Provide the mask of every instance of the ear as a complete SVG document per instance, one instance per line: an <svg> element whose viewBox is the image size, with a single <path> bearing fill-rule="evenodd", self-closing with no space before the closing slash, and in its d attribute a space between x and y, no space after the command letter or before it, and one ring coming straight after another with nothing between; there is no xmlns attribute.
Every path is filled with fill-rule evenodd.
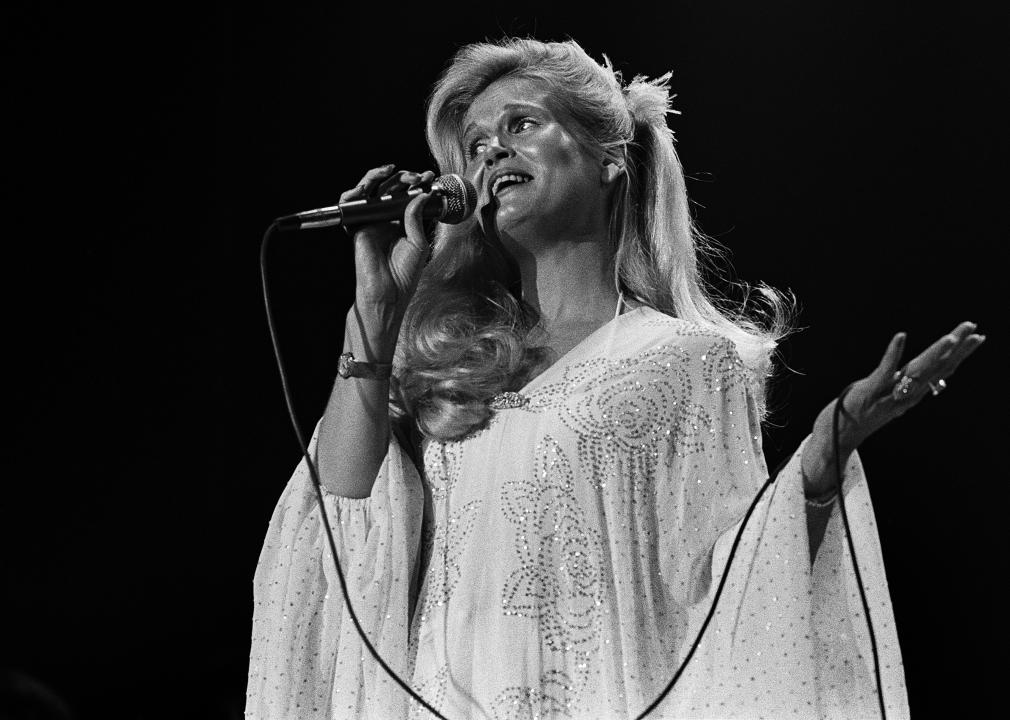
<svg viewBox="0 0 1010 720"><path fill-rule="evenodd" d="M601 184L605 187L612 185L625 173L625 168L624 164L611 157L604 157L601 173Z"/></svg>

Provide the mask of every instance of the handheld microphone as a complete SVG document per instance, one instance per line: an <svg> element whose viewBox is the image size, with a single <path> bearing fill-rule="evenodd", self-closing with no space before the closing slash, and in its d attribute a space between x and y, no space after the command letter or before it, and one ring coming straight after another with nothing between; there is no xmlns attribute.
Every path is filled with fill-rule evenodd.
<svg viewBox="0 0 1010 720"><path fill-rule="evenodd" d="M477 204L477 190L470 181L455 174L446 174L433 180L429 189L418 187L396 195L389 194L376 198L348 201L335 205L306 211L278 218L276 223L279 230L296 230L322 228L341 225L348 226L403 219L405 208L414 197L425 192L430 192L434 195L424 204L423 215L427 218L435 218L444 223L456 224L471 216Z"/></svg>

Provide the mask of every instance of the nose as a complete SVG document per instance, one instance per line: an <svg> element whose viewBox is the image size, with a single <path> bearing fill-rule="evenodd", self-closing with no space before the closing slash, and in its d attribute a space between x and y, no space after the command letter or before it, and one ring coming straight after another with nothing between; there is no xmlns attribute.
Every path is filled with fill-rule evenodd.
<svg viewBox="0 0 1010 720"><path fill-rule="evenodd" d="M511 157L514 151L502 144L498 136L494 136L488 142L483 154L485 168L490 169L498 161Z"/></svg>

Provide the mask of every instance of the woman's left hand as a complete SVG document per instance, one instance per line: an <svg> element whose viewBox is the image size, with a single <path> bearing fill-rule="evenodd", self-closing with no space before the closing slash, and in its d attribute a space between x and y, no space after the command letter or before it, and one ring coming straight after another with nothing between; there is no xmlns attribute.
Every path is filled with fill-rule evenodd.
<svg viewBox="0 0 1010 720"><path fill-rule="evenodd" d="M877 368L869 375L855 382L846 396L839 419L839 445L843 462L868 436L907 411L930 393L939 394L960 364L985 341L985 336L975 333L976 323L962 322L950 333L942 337L902 367L901 362L906 340L906 333L898 333L891 340ZM807 497L822 496L835 486L834 473L827 470L833 465L832 419L836 400L832 402L818 414L811 440L802 459Z"/></svg>

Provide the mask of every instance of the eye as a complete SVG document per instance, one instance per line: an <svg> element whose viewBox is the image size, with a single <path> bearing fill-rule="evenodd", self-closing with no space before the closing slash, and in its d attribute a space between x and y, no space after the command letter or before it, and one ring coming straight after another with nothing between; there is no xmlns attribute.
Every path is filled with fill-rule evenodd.
<svg viewBox="0 0 1010 720"><path fill-rule="evenodd" d="M479 138L474 138L467 143L466 150L466 156L468 160L472 160L479 152L481 152L484 146L484 141Z"/></svg>
<svg viewBox="0 0 1010 720"><path fill-rule="evenodd" d="M512 133L519 133L524 131L530 127L536 126L538 124L532 117L521 117L512 121L510 129Z"/></svg>
<svg viewBox="0 0 1010 720"><path fill-rule="evenodd" d="M518 134L523 132L532 127L539 125L536 120L528 116L521 116L509 121L508 126L508 131L513 134ZM468 161L472 160L483 151L486 146L486 139L479 136L467 142L465 146L465 154Z"/></svg>

